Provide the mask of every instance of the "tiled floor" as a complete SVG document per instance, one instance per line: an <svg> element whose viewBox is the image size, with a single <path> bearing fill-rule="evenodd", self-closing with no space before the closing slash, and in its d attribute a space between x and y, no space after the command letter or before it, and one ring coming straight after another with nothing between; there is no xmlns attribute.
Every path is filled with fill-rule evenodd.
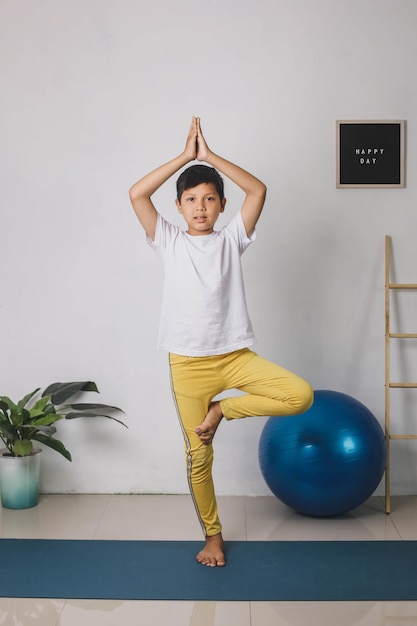
<svg viewBox="0 0 417 626"><path fill-rule="evenodd" d="M160 626L166 624L170 626L352 626L357 624L363 626L417 626L417 602L179 602L44 600L0 598L0 626L99 626ZM147 539L200 540L200 533L189 496L83 495L43 495L37 507L22 511L0 510L0 537L7 538L94 539ZM336 519L315 519L297 515L273 497L219 497L219 504L226 540L417 540L417 496L392 498L392 513L386 516L382 497L374 497L353 512Z"/></svg>

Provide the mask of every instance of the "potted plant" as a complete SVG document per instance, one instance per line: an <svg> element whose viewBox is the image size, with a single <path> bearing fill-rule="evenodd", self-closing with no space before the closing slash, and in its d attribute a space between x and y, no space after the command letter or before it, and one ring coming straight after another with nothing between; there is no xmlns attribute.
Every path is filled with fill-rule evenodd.
<svg viewBox="0 0 417 626"><path fill-rule="evenodd" d="M40 387L28 394L16 403L6 396L0 396L0 438L6 447L0 451L0 488L3 507L8 508L28 508L38 504L38 493L41 449L35 446L33 442L40 443L53 449L71 461L71 455L62 442L55 438L56 429L54 425L59 420L83 417L90 418L101 416L106 417L127 426L112 414L123 411L117 407L95 403L67 403L69 399L81 392L99 392L96 384L90 380L81 382L55 383L48 386L36 400Z"/></svg>

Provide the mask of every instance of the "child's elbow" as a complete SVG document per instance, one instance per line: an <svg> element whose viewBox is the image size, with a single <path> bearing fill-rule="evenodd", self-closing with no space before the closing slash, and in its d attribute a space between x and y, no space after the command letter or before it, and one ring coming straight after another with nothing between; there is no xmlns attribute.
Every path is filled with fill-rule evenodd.
<svg viewBox="0 0 417 626"><path fill-rule="evenodd" d="M135 192L135 186L132 186L129 190L129 197L132 202L136 199L137 195Z"/></svg>
<svg viewBox="0 0 417 626"><path fill-rule="evenodd" d="M267 193L267 188L265 184L260 182L258 193L259 196L263 203L265 201Z"/></svg>

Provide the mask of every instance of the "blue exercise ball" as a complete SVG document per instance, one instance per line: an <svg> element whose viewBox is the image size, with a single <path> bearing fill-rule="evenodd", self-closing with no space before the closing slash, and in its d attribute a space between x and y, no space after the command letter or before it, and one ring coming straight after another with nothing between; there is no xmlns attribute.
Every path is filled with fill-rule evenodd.
<svg viewBox="0 0 417 626"><path fill-rule="evenodd" d="M262 474L269 488L278 499L302 514L318 517L329 517L343 514L358 506L373 494L384 473L386 456L385 438L381 426L368 408L353 397L336 391L318 390L311 408L302 415L269 418L262 431L259 444L259 461Z"/></svg>

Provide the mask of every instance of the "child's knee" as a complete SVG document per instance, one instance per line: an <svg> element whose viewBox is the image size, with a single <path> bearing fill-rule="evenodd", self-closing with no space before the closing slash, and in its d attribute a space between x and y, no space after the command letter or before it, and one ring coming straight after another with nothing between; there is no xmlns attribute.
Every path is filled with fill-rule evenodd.
<svg viewBox="0 0 417 626"><path fill-rule="evenodd" d="M303 413L307 411L312 405L314 401L314 392L312 386L308 382L303 380L300 386L298 399L297 403L298 413Z"/></svg>

